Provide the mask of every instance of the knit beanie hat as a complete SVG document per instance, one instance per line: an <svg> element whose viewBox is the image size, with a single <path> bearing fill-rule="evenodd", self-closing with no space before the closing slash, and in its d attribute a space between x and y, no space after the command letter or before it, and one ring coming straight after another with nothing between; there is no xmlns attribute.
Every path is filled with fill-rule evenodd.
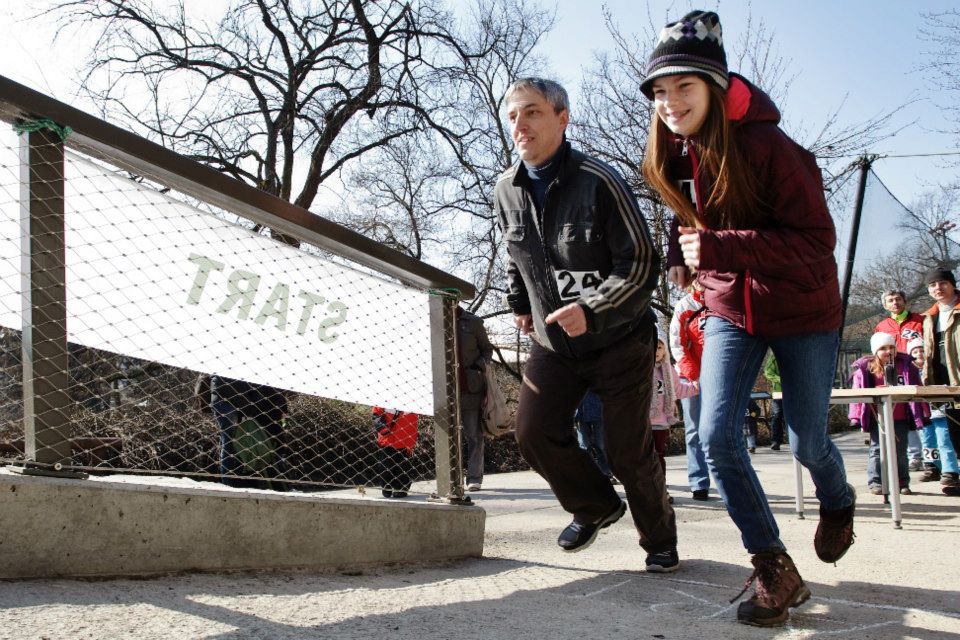
<svg viewBox="0 0 960 640"><path fill-rule="evenodd" d="M641 90L649 99L653 99L652 83L657 78L670 75L697 74L726 90L729 85L727 62L722 40L722 31L718 15L713 12L695 10L689 13L678 21L667 24L661 31L657 44L649 58L645 78L641 85Z"/></svg>
<svg viewBox="0 0 960 640"><path fill-rule="evenodd" d="M907 353L910 354L916 348L924 348L924 343L922 338L913 338L907 343L906 348Z"/></svg>
<svg viewBox="0 0 960 640"><path fill-rule="evenodd" d="M896 342L893 336L889 334L881 332L873 334L870 341L871 351L875 356L882 346L892 346L896 347Z"/></svg>
<svg viewBox="0 0 960 640"><path fill-rule="evenodd" d="M956 281L953 273L949 270L937 268L933 268L927 273L925 279L925 283L928 284L938 281L947 281L956 286Z"/></svg>

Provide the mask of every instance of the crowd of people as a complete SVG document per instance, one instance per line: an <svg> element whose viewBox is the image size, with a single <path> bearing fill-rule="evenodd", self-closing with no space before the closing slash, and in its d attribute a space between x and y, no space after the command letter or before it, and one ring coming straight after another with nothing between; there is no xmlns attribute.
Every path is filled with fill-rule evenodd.
<svg viewBox="0 0 960 640"><path fill-rule="evenodd" d="M755 451L759 408L750 394L762 369L774 392L770 449L779 450L786 435L791 454L810 472L821 508L813 545L820 561L836 564L853 544L856 492L826 425L837 362L842 312L834 250L837 237L815 157L783 132L777 107L770 97L746 78L728 70L719 16L696 10L665 26L649 58L641 89L652 104L653 117L642 164L643 178L673 213L666 253L667 277L682 293L664 334L650 304L664 260L629 187L615 169L576 148L565 137L571 114L568 94L558 82L533 76L514 81L505 94L506 114L519 161L499 177L495 187L495 211L507 250L507 301L519 330L531 338L515 419L515 437L525 461L546 480L571 519L556 541L563 552L580 552L629 510L649 572L668 573L680 568L674 500L667 492L664 458L670 427L677 423L676 400L681 402L691 498L709 501L711 485L719 493L754 568L742 591L754 591L737 609L738 621L759 626L781 625L811 595L785 545L750 456ZM851 386L867 388L892 384L960 384L960 304L952 271L936 268L924 282L934 303L924 315L908 311L903 291L884 291L880 297L888 313L870 340L871 354L852 363ZM960 409L909 401L894 410L900 494L911 494L911 468L925 481L940 481L944 495L960 495L956 451ZM457 308L458 373L467 491L482 490L484 442L479 413L492 349L480 318ZM405 497L410 486L409 459L417 438L416 415L377 407L373 412L381 458L384 497ZM850 404L849 421L869 434L867 490L881 493L878 419L873 404ZM213 406L225 432L243 409L220 392ZM238 464L225 436L222 465L226 472Z"/></svg>
<svg viewBox="0 0 960 640"><path fill-rule="evenodd" d="M663 432L674 420L674 399L682 399L691 496L706 501L714 484L755 567L744 588L754 591L737 609L738 621L757 626L781 625L811 595L782 540L762 486L752 465L746 439L758 412L750 396L761 367L779 397L774 404L771 448L778 451L786 434L792 455L810 472L820 504L820 520L812 543L820 560L835 564L853 543L856 493L826 426L838 354L842 312L834 250L837 237L814 156L779 129L780 114L770 97L747 79L728 70L719 17L713 12L695 11L664 27L649 59L641 90L652 102L653 116L642 167L645 180L674 214L666 255L669 281L685 292L670 321L669 339L659 336L650 302L661 268L661 257L629 188L614 168L572 147L565 134L571 116L567 92L555 81L533 77L514 81L505 95L506 115L520 161L500 176L495 187L495 210L507 249L508 302L519 330L532 338L517 409L516 438L523 457L547 482L572 520L556 541L565 552L582 551L629 509L650 572L678 570L677 525L662 466ZM890 307L894 338L882 333L872 341L873 354L855 365L854 384L882 386L890 363L911 383L954 384L958 381L954 277L945 271L927 281L936 304L920 319ZM905 445L897 448L906 474L907 432L921 428L925 463L938 459L945 493L951 494L956 480L955 456L947 463L942 445L955 425L952 406L927 409L912 404L898 408L895 423ZM876 422L868 407L854 405L849 415L876 439ZM922 372L911 360L906 347L922 336ZM620 480L627 502L621 500L610 479ZM602 405L602 424L589 412ZM935 441L941 455L929 453ZM870 448L872 474L876 448ZM905 493L910 478L900 478Z"/></svg>

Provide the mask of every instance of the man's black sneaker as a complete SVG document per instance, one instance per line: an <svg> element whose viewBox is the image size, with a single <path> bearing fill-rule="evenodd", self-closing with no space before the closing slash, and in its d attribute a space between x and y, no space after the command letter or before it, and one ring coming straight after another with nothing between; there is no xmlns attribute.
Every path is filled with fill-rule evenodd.
<svg viewBox="0 0 960 640"><path fill-rule="evenodd" d="M646 572L667 573L675 571L679 568L679 561L678 554L675 548L674 549L648 554L645 561L646 567Z"/></svg>
<svg viewBox="0 0 960 640"><path fill-rule="evenodd" d="M576 552L586 548L592 544L601 529L608 527L622 517L626 510L626 503L620 499L618 506L609 514L592 523L579 523L575 520L562 531L556 543L566 552Z"/></svg>
<svg viewBox="0 0 960 640"><path fill-rule="evenodd" d="M697 489L692 492L692 499L699 501L705 501L709 500L709 493L708 489Z"/></svg>

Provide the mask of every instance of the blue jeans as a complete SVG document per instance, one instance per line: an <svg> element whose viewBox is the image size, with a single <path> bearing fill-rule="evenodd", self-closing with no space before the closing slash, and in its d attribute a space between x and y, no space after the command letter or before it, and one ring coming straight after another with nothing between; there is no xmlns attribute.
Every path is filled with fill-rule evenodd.
<svg viewBox="0 0 960 640"><path fill-rule="evenodd" d="M772 444L781 444L783 440L784 426L783 405L782 400L772 400L772 411L770 419L770 428Z"/></svg>
<svg viewBox="0 0 960 640"><path fill-rule="evenodd" d="M688 480L691 491L710 489L710 476L700 440L699 430L700 402L700 395L681 399L683 413L688 471Z"/></svg>
<svg viewBox="0 0 960 640"><path fill-rule="evenodd" d="M604 438L603 425L602 421L580 421L577 426L577 437L580 447L589 453L599 469L604 475L610 477L612 473L609 467L604 446Z"/></svg>
<svg viewBox="0 0 960 640"><path fill-rule="evenodd" d="M931 420L936 440L936 446L939 451L939 465L942 473L958 473L958 461L956 452L948 430L948 421L947 417L938 417Z"/></svg>
<svg viewBox="0 0 960 640"><path fill-rule="evenodd" d="M836 363L839 335L834 331L765 338L751 335L722 318L712 316L706 319L701 374L701 395L700 436L708 464L729 514L740 530L743 544L751 554L767 551L785 551L776 522L744 445L742 428L750 394L768 348L772 349L780 367L785 417L792 453L809 471L822 507L828 510L837 510L851 505L854 496L847 484L845 469L840 453L827 434L826 418Z"/></svg>
<svg viewBox="0 0 960 640"><path fill-rule="evenodd" d="M907 454L909 462L915 461L922 461L921 442L919 432L913 429L911 429L908 433Z"/></svg>
<svg viewBox="0 0 960 640"><path fill-rule="evenodd" d="M923 459L925 466L934 466L939 472L941 465L937 440L936 428L932 422L924 427L920 432Z"/></svg>

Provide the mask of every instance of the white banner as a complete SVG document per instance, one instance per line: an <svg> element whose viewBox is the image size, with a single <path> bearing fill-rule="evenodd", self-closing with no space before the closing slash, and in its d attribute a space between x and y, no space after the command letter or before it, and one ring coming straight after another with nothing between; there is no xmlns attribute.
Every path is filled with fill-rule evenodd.
<svg viewBox="0 0 960 640"><path fill-rule="evenodd" d="M350 402L393 407L422 414L433 414L428 295L322 259L247 231L104 169L73 154L68 154L66 189L67 299L69 341L91 347L160 363ZM19 170L14 146L1 149L0 182L0 325L21 328L19 196Z"/></svg>

